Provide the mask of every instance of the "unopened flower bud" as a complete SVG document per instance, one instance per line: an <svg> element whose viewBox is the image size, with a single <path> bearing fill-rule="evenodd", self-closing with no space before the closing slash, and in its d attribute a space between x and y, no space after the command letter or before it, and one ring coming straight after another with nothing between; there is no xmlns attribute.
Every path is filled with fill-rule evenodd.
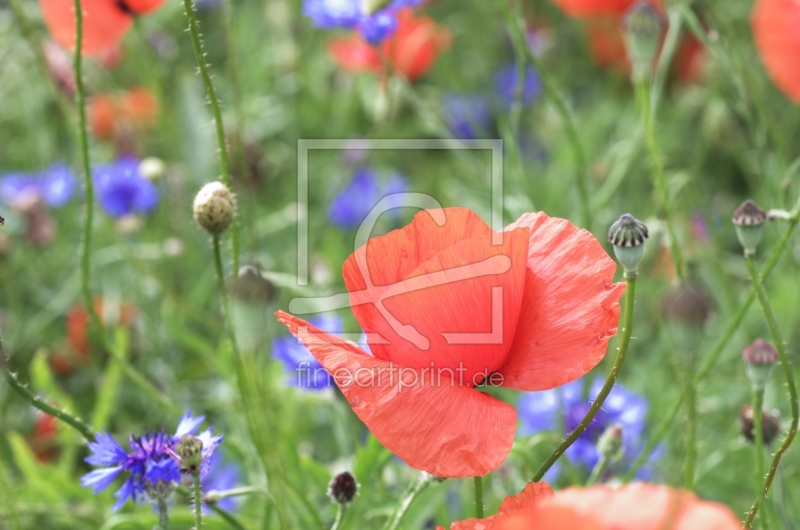
<svg viewBox="0 0 800 530"><path fill-rule="evenodd" d="M343 505L350 504L358 494L359 486L354 476L350 473L346 471L335 476L331 481L329 485L328 492L329 497L336 503Z"/></svg>
<svg viewBox="0 0 800 530"><path fill-rule="evenodd" d="M658 50L664 23L661 15L648 0L640 0L628 9L623 20L623 25L627 54L632 66L632 75L635 82L641 81L647 77Z"/></svg>
<svg viewBox="0 0 800 530"><path fill-rule="evenodd" d="M230 225L235 213L235 200L233 194L223 183L216 181L203 186L195 198L193 205L193 213L195 221L203 228L212 235L218 235L225 231Z"/></svg>
<svg viewBox="0 0 800 530"><path fill-rule="evenodd" d="M275 287L270 281L263 277L257 268L253 266L248 265L240 268L238 277L231 282L229 286L229 291L232 298L239 301L251 304L267 304L273 299L275 292Z"/></svg>
<svg viewBox="0 0 800 530"><path fill-rule="evenodd" d="M203 455L202 453L203 445L202 441L189 434L185 434L179 440L173 451L178 458L178 464L182 473L194 474L198 472L202 461Z"/></svg>
<svg viewBox="0 0 800 530"><path fill-rule="evenodd" d="M768 445L775 439L780 430L780 419L777 411L762 409L762 437L765 444ZM747 404L742 407L739 412L739 421L742 435L752 444L755 438L754 427L754 408L752 404Z"/></svg>
<svg viewBox="0 0 800 530"><path fill-rule="evenodd" d="M754 256L758 245L763 237L763 225L766 219L766 213L753 200L747 200L733 213L732 221L735 226L738 239L743 248L746 257Z"/></svg>
<svg viewBox="0 0 800 530"><path fill-rule="evenodd" d="M750 379L754 389L763 389L770 375L773 366L778 359L778 352L769 342L759 338L742 350L742 357L745 362L748 376Z"/></svg>
<svg viewBox="0 0 800 530"><path fill-rule="evenodd" d="M605 430L598 440L597 447L600 454L605 458L611 461L619 460L623 455L623 430L622 426L618 424L614 424Z"/></svg>
<svg viewBox="0 0 800 530"><path fill-rule="evenodd" d="M608 240L613 246L615 255L625 271L625 278L635 278L637 275L637 268L643 256L645 240L650 236L646 225L629 214L623 214L610 228L608 234Z"/></svg>
<svg viewBox="0 0 800 530"><path fill-rule="evenodd" d="M150 180L157 180L165 175L167 167L164 161L156 157L149 157L142 160L139 164L138 169L140 174L144 177Z"/></svg>

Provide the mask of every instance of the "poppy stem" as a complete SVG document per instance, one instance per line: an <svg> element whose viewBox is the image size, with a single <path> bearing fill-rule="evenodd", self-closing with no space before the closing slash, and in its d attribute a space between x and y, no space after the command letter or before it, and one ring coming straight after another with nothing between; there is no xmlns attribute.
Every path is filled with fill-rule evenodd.
<svg viewBox="0 0 800 530"><path fill-rule="evenodd" d="M626 277L625 304L621 342L613 365L602 388L584 417L575 429L569 435L554 451L537 470L530 482L538 482L568 448L583 434L594 419L614 385L624 363L631 338L635 296L636 277Z"/></svg>
<svg viewBox="0 0 800 530"><path fill-rule="evenodd" d="M647 77L636 84L636 94L639 101L646 142L652 162L655 185L661 200L661 205L665 219L667 231L669 238L670 250L678 279L683 283L685 279L683 258L677 238L674 223L670 193L664 170L663 162L656 137L651 100L650 79Z"/></svg>
<svg viewBox="0 0 800 530"><path fill-rule="evenodd" d="M759 494L764 476L763 443L763 407L764 387L753 387L753 415L754 437L754 455L755 487L756 495ZM770 530L769 521L765 510L761 510L759 517L763 530Z"/></svg>
<svg viewBox="0 0 800 530"><path fill-rule="evenodd" d="M689 491L693 488L695 473L697 446L696 448L697 414L696 379L694 373L694 362L690 361L686 370L684 385L684 393L686 402L687 412L686 449L686 457L684 483L684 487Z"/></svg>
<svg viewBox="0 0 800 530"><path fill-rule="evenodd" d="M336 517L332 526L330 530L339 530L342 524L346 512L349 505L343 503L338 505Z"/></svg>
<svg viewBox="0 0 800 530"><path fill-rule="evenodd" d="M396 530L406 512L417 496L421 494L430 484L433 477L429 474L423 472L409 484L405 494L401 498L396 506L394 511L384 525L383 530Z"/></svg>
<svg viewBox="0 0 800 530"><path fill-rule="evenodd" d="M479 519L483 518L484 514L483 498L482 485L482 476L475 476L474 479L475 497L475 501L476 517Z"/></svg>
<svg viewBox="0 0 800 530"><path fill-rule="evenodd" d="M743 529L750 528L753 521L770 488L782 456L788 449L796 436L800 414L796 384L792 368L765 289L756 269L754 256L749 255L745 259L757 297L761 306L773 339L774 344L778 352L780 363L785 375L789 392L792 419L788 430L781 444L775 453L761 491L757 496L751 508L743 525Z"/></svg>
<svg viewBox="0 0 800 530"><path fill-rule="evenodd" d="M229 189L233 190L231 179L224 129L218 98L205 59L198 25L195 14L194 7L191 0L183 0L184 5L189 24L189 30L199 71L207 92L215 124L215 128L218 146L221 175L222 181ZM234 273L238 273L239 257L238 222L235 214L230 227L231 240L232 268Z"/></svg>
<svg viewBox="0 0 800 530"><path fill-rule="evenodd" d="M707 378L715 366L721 355L734 335L740 328L742 322L755 298L755 287L753 287L717 341L712 352L701 366L696 376L696 380L698 384ZM654 431L647 444L624 478L626 482L630 481L645 462L648 456L667 431L677 415L683 402L682 393L674 402L671 408L659 425ZM800 198L799 196L788 218L788 224L779 241L768 258L760 276L762 283L768 279L778 262L800 219ZM792 166L786 175L791 178L795 170L800 169L800 164L796 167Z"/></svg>

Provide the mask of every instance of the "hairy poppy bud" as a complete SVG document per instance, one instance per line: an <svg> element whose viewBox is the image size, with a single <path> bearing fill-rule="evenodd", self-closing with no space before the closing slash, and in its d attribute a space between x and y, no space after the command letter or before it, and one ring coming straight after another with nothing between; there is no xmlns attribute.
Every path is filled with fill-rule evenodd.
<svg viewBox="0 0 800 530"><path fill-rule="evenodd" d="M335 476L331 481L329 485L328 492L329 497L337 504L346 505L351 503L358 493L359 485L353 475L346 471Z"/></svg>
<svg viewBox="0 0 800 530"><path fill-rule="evenodd" d="M611 461L619 460L623 455L623 427L617 423L608 427L603 433L598 440L597 447L600 454L605 458Z"/></svg>
<svg viewBox="0 0 800 530"><path fill-rule="evenodd" d="M219 235L228 228L234 216L235 210L235 200L233 194L223 183L216 181L203 186L195 198L193 205L193 213L195 221L204 229L212 235Z"/></svg>
<svg viewBox="0 0 800 530"><path fill-rule="evenodd" d="M178 463L182 473L194 474L198 472L203 458L203 445L202 441L189 434L185 434L180 439L174 449L174 453L178 456Z"/></svg>
<svg viewBox="0 0 800 530"><path fill-rule="evenodd" d="M229 286L229 290L231 297L239 301L256 305L269 303L273 298L275 294L275 285L265 278L264 278L256 267L248 265L239 269L238 277L231 282Z"/></svg>
<svg viewBox="0 0 800 530"><path fill-rule="evenodd" d="M635 82L645 79L649 73L652 64L657 54L662 30L664 25L661 15L649 1L641 0L632 6L626 13L623 20L623 27L625 35L625 42L627 54L632 66L632 75Z"/></svg>
<svg viewBox="0 0 800 530"><path fill-rule="evenodd" d="M777 411L764 409L762 412L762 433L764 443L768 445L772 442L780 431L780 420ZM752 444L754 441L754 409L752 404L747 404L742 407L739 412L739 421L742 435Z"/></svg>
<svg viewBox="0 0 800 530"><path fill-rule="evenodd" d="M635 278L637 275L637 269L644 252L644 244L649 235L648 229L646 225L629 214L623 214L616 222L611 225L608 234L608 240L613 246L615 255L625 271L625 278Z"/></svg>
<svg viewBox="0 0 800 530"><path fill-rule="evenodd" d="M735 226L738 239L743 248L746 257L754 256L758 245L763 237L763 225L766 219L765 211L759 207L753 200L747 200L733 213L732 221Z"/></svg>
<svg viewBox="0 0 800 530"><path fill-rule="evenodd" d="M763 389L770 375L773 366L778 359L778 352L769 342L759 338L742 350L742 357L745 362L748 376L752 384L754 389Z"/></svg>

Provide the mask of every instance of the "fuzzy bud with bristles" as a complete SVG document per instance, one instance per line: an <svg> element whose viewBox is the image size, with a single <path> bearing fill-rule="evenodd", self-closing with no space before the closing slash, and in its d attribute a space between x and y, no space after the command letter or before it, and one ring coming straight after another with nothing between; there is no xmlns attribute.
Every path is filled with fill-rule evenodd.
<svg viewBox="0 0 800 530"><path fill-rule="evenodd" d="M640 0L628 9L624 16L623 22L626 50L632 66L632 76L635 83L647 78L654 60L657 54L664 23L661 15L648 0Z"/></svg>
<svg viewBox="0 0 800 530"><path fill-rule="evenodd" d="M763 226L766 219L766 213L753 200L746 200L739 208L735 210L732 218L740 244L743 246L746 257L754 256L758 245L763 237Z"/></svg>
<svg viewBox="0 0 800 530"><path fill-rule="evenodd" d="M619 460L623 455L623 430L622 426L618 424L614 424L607 428L603 433L598 440L597 447L600 454L605 458L611 461Z"/></svg>
<svg viewBox="0 0 800 530"><path fill-rule="evenodd" d="M648 229L646 225L629 214L623 214L610 228L608 234L608 240L613 246L615 255L625 271L625 278L635 278L637 274L637 269L644 252L644 244L649 235Z"/></svg>
<svg viewBox="0 0 800 530"><path fill-rule="evenodd" d="M219 235L229 227L233 219L235 211L235 200L231 190L221 182L215 181L203 186L195 198L193 205L193 213L195 221L204 229L212 235Z"/></svg>
<svg viewBox="0 0 800 530"><path fill-rule="evenodd" d="M328 488L328 496L336 503L342 505L347 505L351 503L358 494L359 485L354 476L350 473L346 471L335 476L331 481Z"/></svg>
<svg viewBox="0 0 800 530"><path fill-rule="evenodd" d="M745 362L748 376L754 389L762 390L770 376L772 367L778 361L778 352L769 342L759 338L742 350L742 357Z"/></svg>
<svg viewBox="0 0 800 530"><path fill-rule="evenodd" d="M203 459L203 445L202 441L189 434L185 434L180 439L173 451L177 455L180 469L182 473L194 474L198 473Z"/></svg>
<svg viewBox="0 0 800 530"><path fill-rule="evenodd" d="M768 445L774 440L780 431L780 420L778 412L773 410L762 409L762 434L764 443ZM754 408L752 404L747 404L742 407L739 412L739 421L742 435L752 444L755 438L754 425Z"/></svg>

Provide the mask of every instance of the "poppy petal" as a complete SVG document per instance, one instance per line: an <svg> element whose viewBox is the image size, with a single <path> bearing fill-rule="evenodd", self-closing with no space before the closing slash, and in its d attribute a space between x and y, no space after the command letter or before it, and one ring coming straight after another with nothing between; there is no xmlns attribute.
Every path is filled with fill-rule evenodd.
<svg viewBox="0 0 800 530"><path fill-rule="evenodd" d="M382 68L381 59L375 48L367 43L358 33L354 33L345 37L339 37L331 39L328 45L328 53L335 62L345 70L351 72L360 72L369 71L380 72Z"/></svg>
<svg viewBox="0 0 800 530"><path fill-rule="evenodd" d="M506 229L511 230L526 226L530 231L525 294L514 342L505 364L499 371L503 376L503 386L525 391L539 391L556 387L578 378L588 372L605 356L608 339L616 333L620 308L618 302L624 291L625 283L612 283L616 264L606 253L592 234L575 226L563 219L551 218L542 213L526 214Z"/></svg>
<svg viewBox="0 0 800 530"><path fill-rule="evenodd" d="M438 476L455 478L485 475L499 466L506 458L512 447L517 418L513 407L477 390L457 385L445 378L435 381L423 371L402 367L369 356L356 345L322 331L294 316L278 310L277 317L302 342L333 377L354 411L383 445L413 467Z"/></svg>
<svg viewBox="0 0 800 530"><path fill-rule="evenodd" d="M539 501L546 498L555 497L552 488L546 482L531 482L526 485L522 492L516 495L509 496L504 499L499 508L499 512L505 514L511 514L523 512L530 509Z"/></svg>
<svg viewBox="0 0 800 530"><path fill-rule="evenodd" d="M133 23L132 16L124 12L114 1L104 0L82 0L81 4L84 15L83 20L83 30L82 51L84 55L96 55L116 44L120 41ZM44 20L54 40L61 46L69 50L74 49L76 37L76 24L73 0L40 0L40 6Z"/></svg>
<svg viewBox="0 0 800 530"><path fill-rule="evenodd" d="M798 57L800 57L800 4L795 0L759 0L756 4L752 16L752 25L755 44L765 68L773 81L789 99L796 103L800 103L800 68L798 68Z"/></svg>
<svg viewBox="0 0 800 530"><path fill-rule="evenodd" d="M149 13L161 7L167 0L117 0L119 1L123 1L128 10L138 15Z"/></svg>
<svg viewBox="0 0 800 530"><path fill-rule="evenodd" d="M525 514L532 511L540 500L553 497L554 493L548 483L541 482L537 483L529 483L521 493L506 497L499 508L499 514L481 519L469 519L453 523L449 530L507 530L514 529L527 530L532 522ZM541 528L574 528L565 526L541 526ZM438 526L438 530L443 528Z"/></svg>
<svg viewBox="0 0 800 530"><path fill-rule="evenodd" d="M504 233L502 244L492 245L495 233L464 240L444 250L411 272L407 278L376 296L374 291L351 292L351 302L355 305L366 304L371 306L370 318L362 321L365 331L376 333L386 342L385 349L390 361L406 367L455 370L459 385L476 386L503 365L513 340L522 302L526 271L528 232L526 228Z"/></svg>
<svg viewBox="0 0 800 530"><path fill-rule="evenodd" d="M465 239L492 233L491 228L477 215L467 208L447 208L440 210L427 210L417 213L410 224L383 236L374 238L354 252L344 263L343 276L347 289L352 293L367 289L367 279L373 287L370 296L377 300L391 286L405 279L412 271L444 250ZM353 305L352 311L362 328L367 329L366 323L382 319L373 304ZM373 353L378 359L390 360L383 344L370 344Z"/></svg>

